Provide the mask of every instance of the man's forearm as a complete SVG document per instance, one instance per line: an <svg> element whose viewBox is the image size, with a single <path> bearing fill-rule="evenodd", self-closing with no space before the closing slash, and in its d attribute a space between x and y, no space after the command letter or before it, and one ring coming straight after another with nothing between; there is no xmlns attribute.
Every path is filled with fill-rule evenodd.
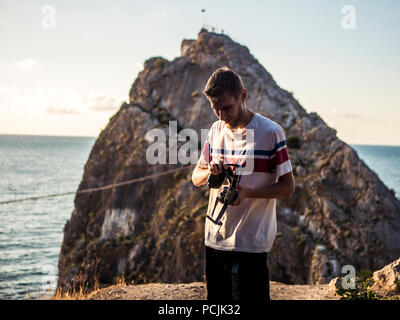
<svg viewBox="0 0 400 320"><path fill-rule="evenodd" d="M192 177L192 181L195 186L201 186L206 184L208 179L209 173L210 175L210 170L206 167L197 167L193 173Z"/></svg>
<svg viewBox="0 0 400 320"><path fill-rule="evenodd" d="M293 192L292 188L287 184L282 182L278 182L274 184L260 189L246 188L245 189L245 196L248 198L285 198L290 196Z"/></svg>

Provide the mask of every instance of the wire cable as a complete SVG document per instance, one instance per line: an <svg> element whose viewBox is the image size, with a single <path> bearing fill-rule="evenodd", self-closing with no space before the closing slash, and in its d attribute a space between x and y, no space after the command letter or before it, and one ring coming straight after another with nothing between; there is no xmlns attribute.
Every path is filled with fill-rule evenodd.
<svg viewBox="0 0 400 320"><path fill-rule="evenodd" d="M195 166L194 164L174 169L168 170L164 172L154 174L125 181L100 187L91 188L87 189L79 190L75 192L67 192L33 197L17 199L4 201L1 201L0 204L6 204L39 199L48 198L73 194L78 194L94 192L113 188L138 182L147 180L155 178L159 176L167 175L168 174L186 169Z"/></svg>

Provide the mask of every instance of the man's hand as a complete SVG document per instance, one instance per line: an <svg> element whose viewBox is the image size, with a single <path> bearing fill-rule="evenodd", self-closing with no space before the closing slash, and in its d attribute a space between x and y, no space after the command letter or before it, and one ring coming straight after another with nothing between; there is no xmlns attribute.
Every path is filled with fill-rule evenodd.
<svg viewBox="0 0 400 320"><path fill-rule="evenodd" d="M211 173L211 174L216 175L220 174L221 172L222 174L222 168L223 164L221 163L212 163L208 164L208 167Z"/></svg>
<svg viewBox="0 0 400 320"><path fill-rule="evenodd" d="M237 198L229 205L236 206L240 205L241 202L248 197L248 188L239 185L236 187L236 191L238 192Z"/></svg>
<svg viewBox="0 0 400 320"><path fill-rule="evenodd" d="M205 185L207 182L208 177L210 173L214 175L217 175L222 172L222 169L223 163L219 162L212 162L208 164L198 164L194 170L192 174L192 181L195 186L198 186Z"/></svg>

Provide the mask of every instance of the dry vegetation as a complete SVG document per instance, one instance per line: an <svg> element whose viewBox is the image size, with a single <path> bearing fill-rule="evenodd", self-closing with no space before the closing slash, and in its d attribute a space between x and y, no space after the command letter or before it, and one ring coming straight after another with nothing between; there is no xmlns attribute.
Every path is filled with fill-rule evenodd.
<svg viewBox="0 0 400 320"><path fill-rule="evenodd" d="M95 288L92 292L86 293L81 289L73 293L60 294L60 291L49 299L56 300L206 300L206 286L204 282L198 282L175 284L155 283L134 285L136 284L127 285L123 277L118 279L116 284L105 288ZM272 300L336 300L340 297L330 290L328 284L320 285L288 285L273 281L270 281L271 288L270 292Z"/></svg>

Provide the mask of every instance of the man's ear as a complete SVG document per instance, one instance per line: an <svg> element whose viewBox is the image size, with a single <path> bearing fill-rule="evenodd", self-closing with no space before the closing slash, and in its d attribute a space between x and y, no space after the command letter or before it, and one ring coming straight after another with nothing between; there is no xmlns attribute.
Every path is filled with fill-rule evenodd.
<svg viewBox="0 0 400 320"><path fill-rule="evenodd" d="M241 95L242 102L245 102L248 96L248 93L246 88L243 88Z"/></svg>

